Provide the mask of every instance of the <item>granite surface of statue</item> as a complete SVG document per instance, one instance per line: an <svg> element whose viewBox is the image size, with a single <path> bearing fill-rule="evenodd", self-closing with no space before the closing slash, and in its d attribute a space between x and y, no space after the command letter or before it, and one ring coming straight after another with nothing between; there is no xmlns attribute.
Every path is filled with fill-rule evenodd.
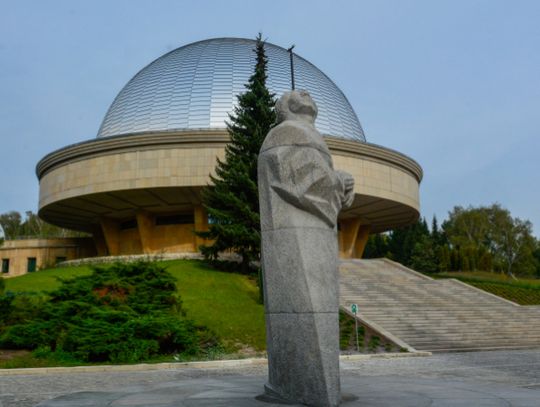
<svg viewBox="0 0 540 407"><path fill-rule="evenodd" d="M318 107L306 91L293 91L284 94L276 104L277 122L264 140L258 159L258 176L261 225L262 259L264 282L269 377L265 389L267 396L311 406L337 406L340 402L339 356L338 274L337 217L341 209L352 204L354 180L349 174L334 170L330 152L321 135L314 127Z"/></svg>

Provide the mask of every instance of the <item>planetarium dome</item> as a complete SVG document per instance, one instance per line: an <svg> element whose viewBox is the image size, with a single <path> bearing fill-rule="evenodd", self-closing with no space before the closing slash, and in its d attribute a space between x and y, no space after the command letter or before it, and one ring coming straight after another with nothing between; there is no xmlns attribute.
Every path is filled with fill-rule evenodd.
<svg viewBox="0 0 540 407"><path fill-rule="evenodd" d="M192 43L176 49L160 57L139 71L125 86L116 97L105 116L98 133L97 138L137 133L203 129L226 129L225 123L237 102L236 96L244 91L255 64L255 40L235 38L217 38ZM307 60L294 53L294 72L296 88L308 90L318 105L317 129L324 135L364 142L365 137L357 116L342 91L322 72ZM291 88L290 56L286 49L266 42L265 48L268 61L268 88L279 97Z"/></svg>

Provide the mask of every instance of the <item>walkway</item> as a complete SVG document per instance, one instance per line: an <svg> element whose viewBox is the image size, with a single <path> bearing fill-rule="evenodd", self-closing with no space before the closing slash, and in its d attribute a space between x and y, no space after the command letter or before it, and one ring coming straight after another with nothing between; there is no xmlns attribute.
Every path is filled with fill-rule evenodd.
<svg viewBox="0 0 540 407"><path fill-rule="evenodd" d="M360 399L343 406L394 406L398 407L447 406L505 406L540 407L540 350L502 351L437 354L430 357L411 357L342 362L342 375L343 391L358 395ZM31 407L42 401L41 406L176 406L210 406L215 407L270 406L253 399L261 391L266 375L266 367L258 365L233 368L196 369L189 368L136 372L58 374L26 376L0 376L0 407ZM51 401L45 401L70 394L74 395Z"/></svg>

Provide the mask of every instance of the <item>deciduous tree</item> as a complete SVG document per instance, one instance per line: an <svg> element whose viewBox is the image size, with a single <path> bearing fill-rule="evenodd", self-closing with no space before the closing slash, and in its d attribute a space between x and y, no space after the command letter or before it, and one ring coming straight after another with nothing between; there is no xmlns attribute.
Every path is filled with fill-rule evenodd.
<svg viewBox="0 0 540 407"><path fill-rule="evenodd" d="M6 240L14 239L21 235L22 227L22 218L19 212L11 211L0 215L0 226L2 227L4 234Z"/></svg>

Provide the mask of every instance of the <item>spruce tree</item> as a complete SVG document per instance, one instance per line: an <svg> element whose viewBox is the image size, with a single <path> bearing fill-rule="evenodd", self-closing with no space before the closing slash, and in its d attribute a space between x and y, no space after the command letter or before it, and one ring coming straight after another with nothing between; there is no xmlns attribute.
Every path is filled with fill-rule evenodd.
<svg viewBox="0 0 540 407"><path fill-rule="evenodd" d="M439 245L441 240L439 227L438 226L438 222L436 216L437 215L433 215L432 221L431 234L431 238L433 241L434 245Z"/></svg>
<svg viewBox="0 0 540 407"><path fill-rule="evenodd" d="M215 260L220 252L229 250L242 256L242 271L247 271L250 261L258 260L260 256L260 225L257 178L257 160L260 149L266 135L275 121L274 96L266 87L267 73L267 58L265 54L264 43L259 33L255 46L256 62L253 74L246 85L246 91L237 96L237 104L227 123L227 127L230 137L230 142L225 149L225 160L217 159L216 175L211 177L212 184L202 192L203 204L209 214L209 230L204 232L198 231L198 235L212 241L211 245L199 247L205 258Z"/></svg>

